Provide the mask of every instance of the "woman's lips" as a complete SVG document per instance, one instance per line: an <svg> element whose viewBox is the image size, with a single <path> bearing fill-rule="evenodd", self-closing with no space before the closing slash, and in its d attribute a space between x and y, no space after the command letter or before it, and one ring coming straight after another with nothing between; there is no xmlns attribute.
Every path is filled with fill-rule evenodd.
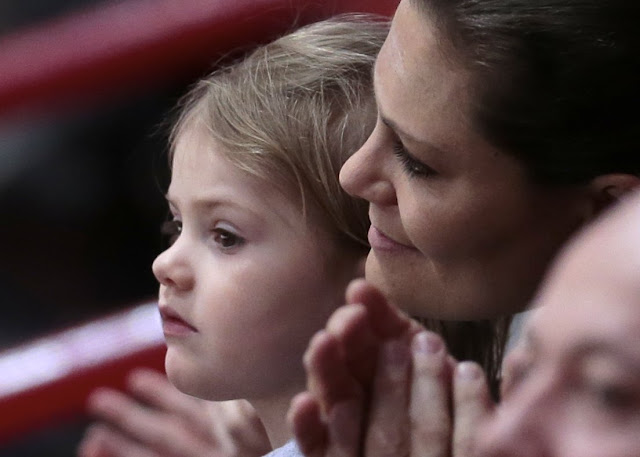
<svg viewBox="0 0 640 457"><path fill-rule="evenodd" d="M399 243L388 237L383 233L376 228L375 226L371 225L368 234L368 240L370 244L371 248L377 251L396 252L411 250L412 251L416 251L413 247Z"/></svg>
<svg viewBox="0 0 640 457"><path fill-rule="evenodd" d="M163 330L165 337L172 336L185 336L189 334L197 332L196 328L192 326L183 319L173 310L167 307L161 307L160 312Z"/></svg>

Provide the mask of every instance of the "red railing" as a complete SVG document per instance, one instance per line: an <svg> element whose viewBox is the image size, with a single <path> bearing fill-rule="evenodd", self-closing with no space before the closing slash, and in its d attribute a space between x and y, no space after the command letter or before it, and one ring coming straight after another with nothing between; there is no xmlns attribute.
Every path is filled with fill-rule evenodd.
<svg viewBox="0 0 640 457"><path fill-rule="evenodd" d="M129 0L108 5L98 9L82 11L0 39L0 115L35 105L62 105L72 102L91 101L128 90L139 90L151 87L160 87L168 82L205 69L217 56L265 41L292 27L344 12L356 11L391 14L399 0Z"/></svg>
<svg viewBox="0 0 640 457"><path fill-rule="evenodd" d="M86 400L90 392L98 386L124 387L124 380L128 371L137 366L146 366L163 370L165 349L163 335L156 305L151 303L143 305L45 337L24 345L0 352L0 443L16 438L29 431L35 430L46 425L77 418L83 414Z"/></svg>

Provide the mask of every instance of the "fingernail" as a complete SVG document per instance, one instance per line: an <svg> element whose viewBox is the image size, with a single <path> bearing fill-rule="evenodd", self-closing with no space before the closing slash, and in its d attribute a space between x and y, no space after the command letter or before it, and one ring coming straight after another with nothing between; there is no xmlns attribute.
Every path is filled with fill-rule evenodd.
<svg viewBox="0 0 640 457"><path fill-rule="evenodd" d="M442 341L440 337L432 333L428 332L419 332L414 338L412 343L413 349L416 352L428 354L436 354L442 350L444 346Z"/></svg>
<svg viewBox="0 0 640 457"><path fill-rule="evenodd" d="M456 370L456 374L459 379L467 381L475 380L479 378L482 374L480 367L476 363L470 362L462 362L457 365Z"/></svg>

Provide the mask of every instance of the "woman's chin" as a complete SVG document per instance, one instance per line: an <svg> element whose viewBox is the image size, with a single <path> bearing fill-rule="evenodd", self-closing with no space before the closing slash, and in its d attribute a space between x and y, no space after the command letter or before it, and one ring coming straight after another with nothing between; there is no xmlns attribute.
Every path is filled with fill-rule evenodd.
<svg viewBox="0 0 640 457"><path fill-rule="evenodd" d="M368 255L365 267L365 277L369 282L380 290L391 303L407 313L414 316L423 316L432 315L437 312L432 305L433 294L427 294L428 287L426 287L419 281L408 281L407 278L415 278L415 273L406 268L399 268L395 265L387 265L384 259L379 259L373 251Z"/></svg>

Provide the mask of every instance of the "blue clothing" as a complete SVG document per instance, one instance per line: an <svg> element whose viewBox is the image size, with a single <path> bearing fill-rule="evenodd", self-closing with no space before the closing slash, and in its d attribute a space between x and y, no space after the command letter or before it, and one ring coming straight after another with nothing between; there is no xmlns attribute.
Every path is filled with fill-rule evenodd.
<svg viewBox="0 0 640 457"><path fill-rule="evenodd" d="M298 448L295 441L291 440L281 447L273 450L273 451L263 457L304 457Z"/></svg>

